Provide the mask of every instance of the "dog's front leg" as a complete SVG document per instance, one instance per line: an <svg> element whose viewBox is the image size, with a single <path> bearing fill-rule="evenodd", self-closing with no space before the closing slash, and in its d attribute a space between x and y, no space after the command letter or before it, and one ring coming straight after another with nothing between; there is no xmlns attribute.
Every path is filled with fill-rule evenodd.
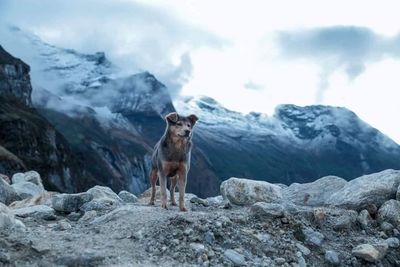
<svg viewBox="0 0 400 267"><path fill-rule="evenodd" d="M162 209L163 208L167 209L167 199L166 184L167 180L165 175L161 173L159 173L160 184L161 188L162 205Z"/></svg>
<svg viewBox="0 0 400 267"><path fill-rule="evenodd" d="M188 210L185 208L185 204L184 199L186 186L187 176L186 166L183 166L179 172L178 182L179 190L179 206L180 210L185 212Z"/></svg>

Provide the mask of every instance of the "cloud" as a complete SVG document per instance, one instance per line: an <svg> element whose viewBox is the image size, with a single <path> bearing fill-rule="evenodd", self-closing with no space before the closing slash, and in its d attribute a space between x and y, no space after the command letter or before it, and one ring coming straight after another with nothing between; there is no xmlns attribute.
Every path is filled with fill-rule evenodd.
<svg viewBox="0 0 400 267"><path fill-rule="evenodd" d="M143 71L149 71L162 80L171 91L173 95L177 94L181 88L190 78L193 67L191 63L190 54L197 49L205 47L219 49L226 45L226 41L198 27L180 19L178 15L164 7L151 5L144 2L120 0L111 1L105 0L88 0L84 1L74 0L69 1L59 0L37 0L34 4L27 0L1 0L0 5L0 22L17 26L22 29L32 31L47 42L62 47L71 48L84 53L93 53L99 51L104 51L109 59L123 70L126 75ZM20 51L23 55L28 51ZM0 42L4 40L0 36Z"/></svg>
<svg viewBox="0 0 400 267"><path fill-rule="evenodd" d="M250 80L248 81L244 84L244 88L248 89L249 90L259 91L264 89L265 88L264 85L256 83L253 81Z"/></svg>
<svg viewBox="0 0 400 267"><path fill-rule="evenodd" d="M316 28L294 31L279 31L277 40L281 55L288 59L306 59L311 60L321 65L319 88L315 99L319 103L323 102L325 93L329 86L329 79L333 73L339 69L344 71L350 81L355 79L364 72L368 63L381 61L386 58L400 58L400 35L392 37L387 37L380 35L365 27L345 26L331 26L333 27Z"/></svg>

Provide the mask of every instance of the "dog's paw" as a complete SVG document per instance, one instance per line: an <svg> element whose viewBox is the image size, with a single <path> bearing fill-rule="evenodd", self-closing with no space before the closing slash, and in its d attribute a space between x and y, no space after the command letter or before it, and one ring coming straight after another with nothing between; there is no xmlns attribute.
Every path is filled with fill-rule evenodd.
<svg viewBox="0 0 400 267"><path fill-rule="evenodd" d="M171 202L170 205L173 206L177 206L177 203L175 202Z"/></svg>
<svg viewBox="0 0 400 267"><path fill-rule="evenodd" d="M184 207L182 207L181 206L180 211L185 212L189 211Z"/></svg>
<svg viewBox="0 0 400 267"><path fill-rule="evenodd" d="M162 208L168 210L168 208L166 204L162 204Z"/></svg>
<svg viewBox="0 0 400 267"><path fill-rule="evenodd" d="M153 201L151 201L147 204L150 206L156 205L155 204L155 202Z"/></svg>

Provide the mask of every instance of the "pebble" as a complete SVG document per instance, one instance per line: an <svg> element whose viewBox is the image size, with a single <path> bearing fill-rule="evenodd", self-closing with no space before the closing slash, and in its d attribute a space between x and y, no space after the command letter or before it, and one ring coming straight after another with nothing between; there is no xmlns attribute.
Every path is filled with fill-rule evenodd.
<svg viewBox="0 0 400 267"><path fill-rule="evenodd" d="M339 256L338 255L335 251L329 250L325 252L325 260L329 263L333 265L335 265L335 266L340 264Z"/></svg>
<svg viewBox="0 0 400 267"><path fill-rule="evenodd" d="M229 249L224 252L224 257L230 261L236 266L241 266L245 265L245 259L243 255L239 253L234 250L230 249Z"/></svg>
<svg viewBox="0 0 400 267"><path fill-rule="evenodd" d="M391 249L392 248L399 248L400 246L400 241L399 239L395 237L392 237L385 240L385 241Z"/></svg>

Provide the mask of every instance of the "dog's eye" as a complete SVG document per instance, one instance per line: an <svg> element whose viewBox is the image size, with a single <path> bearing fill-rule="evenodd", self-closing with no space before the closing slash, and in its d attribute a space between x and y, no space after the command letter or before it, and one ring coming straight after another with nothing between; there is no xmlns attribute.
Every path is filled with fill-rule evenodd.
<svg viewBox="0 0 400 267"><path fill-rule="evenodd" d="M189 124L186 125L190 128L192 126Z"/></svg>

